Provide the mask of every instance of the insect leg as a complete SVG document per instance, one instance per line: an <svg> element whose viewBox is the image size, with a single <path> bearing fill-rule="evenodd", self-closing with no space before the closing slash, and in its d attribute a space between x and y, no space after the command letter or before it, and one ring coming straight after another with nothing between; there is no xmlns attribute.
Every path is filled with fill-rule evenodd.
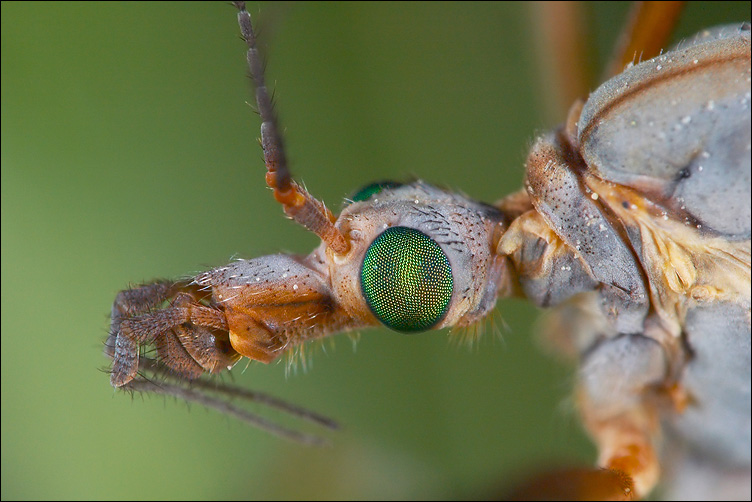
<svg viewBox="0 0 752 502"><path fill-rule="evenodd" d="M610 63L606 68L602 82L622 72L628 64L653 58L666 48L685 3L684 1L664 1L660 2L642 1L633 3L628 22L625 25L612 54Z"/></svg>
<svg viewBox="0 0 752 502"><path fill-rule="evenodd" d="M587 430L593 437L599 448L599 466L626 474L634 482L634 497L642 497L648 494L657 483L660 470L654 441L659 429L656 389L663 387L668 371L664 349L655 341L644 335L623 335L601 342L586 357L580 369L578 395L579 407Z"/></svg>
<svg viewBox="0 0 752 502"><path fill-rule="evenodd" d="M535 36L532 37L535 48L535 54L541 76L540 81L544 88L541 96L545 103L544 108L548 121L553 124L560 122L570 105L577 100L586 98L593 84L592 58L589 53L589 25L586 14L588 6L583 2L563 2L545 1L529 3Z"/></svg>

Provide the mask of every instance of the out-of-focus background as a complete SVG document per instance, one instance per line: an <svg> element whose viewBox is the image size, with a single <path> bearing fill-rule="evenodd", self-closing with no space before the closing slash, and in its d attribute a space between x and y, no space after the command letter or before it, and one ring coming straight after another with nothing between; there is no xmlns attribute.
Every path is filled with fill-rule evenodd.
<svg viewBox="0 0 752 502"><path fill-rule="evenodd" d="M154 278L185 276L231 260L284 251L306 254L317 239L284 218L264 185L257 117L245 102L252 100L234 8L223 3L2 3L2 499L462 498L494 493L547 466L591 464L595 454L579 427L569 399L571 370L543 353L534 341L536 310L519 299L499 302L501 339L489 332L472 351L451 342L446 331L406 337L386 330L364 331L355 351L346 336L314 355L312 367L286 375L285 364L238 364L232 375L238 385L269 392L336 418L346 427L330 437L332 448L305 448L270 436L217 413L160 397L132 397L110 389L102 347L112 300L120 288ZM331 207L368 181L416 176L491 202L521 186L525 153L535 134L553 125L544 118L542 89L533 51L540 27L524 4L406 4L249 4L266 53L268 80L274 87L294 174ZM595 5L589 10L593 61L605 61L628 5ZM749 18L749 2L734 4L689 4L678 33L683 37L706 25Z"/></svg>

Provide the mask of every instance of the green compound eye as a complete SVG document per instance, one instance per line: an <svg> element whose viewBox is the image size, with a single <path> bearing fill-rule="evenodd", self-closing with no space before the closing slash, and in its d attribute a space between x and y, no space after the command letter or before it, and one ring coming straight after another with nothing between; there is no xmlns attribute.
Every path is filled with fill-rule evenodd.
<svg viewBox="0 0 752 502"><path fill-rule="evenodd" d="M429 329L438 323L446 313L453 292L453 279L450 264L444 252L438 244L420 231L405 227L393 227L387 229L372 242L365 255L361 272L361 289L371 311L385 325L394 330L404 332L417 332Z"/></svg>
<svg viewBox="0 0 752 502"><path fill-rule="evenodd" d="M362 202L377 194L385 189L391 189L401 187L402 183L391 181L381 181L379 182L375 182L365 186L358 190L351 198L352 202Z"/></svg>

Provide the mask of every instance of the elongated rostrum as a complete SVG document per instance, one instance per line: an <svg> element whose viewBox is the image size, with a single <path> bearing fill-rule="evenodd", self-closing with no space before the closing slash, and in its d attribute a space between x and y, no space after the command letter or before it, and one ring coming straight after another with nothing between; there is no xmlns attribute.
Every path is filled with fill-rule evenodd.
<svg viewBox="0 0 752 502"><path fill-rule="evenodd" d="M112 359L111 385L129 388L155 365L186 381L230 368L243 356L267 364L308 341L340 332L382 325L403 333L474 325L487 317L500 297L523 296L539 306L554 308L551 339L561 351L578 361L576 396L581 419L600 450L591 488L620 496L644 496L655 486L670 455L674 480L706 475L710 481L750 488L750 29L748 23L705 30L673 50L629 67L600 86L586 101L575 102L563 126L537 139L528 155L523 189L489 205L421 182L375 182L354 193L337 216L291 178L249 16L242 1L236 2L259 114L267 182L288 216L318 235L322 243L307 256L277 254L233 262L186 280L151 282L117 294L106 351ZM145 347L154 347L156 359L146 359L142 353ZM713 459L711 469L697 468Z"/></svg>

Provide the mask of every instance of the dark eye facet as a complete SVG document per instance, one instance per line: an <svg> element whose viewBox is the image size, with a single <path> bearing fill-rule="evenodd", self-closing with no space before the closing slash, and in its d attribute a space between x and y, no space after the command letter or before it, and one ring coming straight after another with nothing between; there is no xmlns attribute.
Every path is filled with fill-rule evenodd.
<svg viewBox="0 0 752 502"><path fill-rule="evenodd" d="M361 272L361 290L371 311L385 325L394 330L404 332L417 332L429 329L438 323L445 315L452 297L453 285L452 271L447 256L436 242L420 231L406 227L390 227L372 242L365 255Z"/></svg>
<svg viewBox="0 0 752 502"><path fill-rule="evenodd" d="M351 202L362 202L377 194L383 190L397 188L403 185L402 183L385 180L386 181L375 182L367 185L358 190L351 198Z"/></svg>

